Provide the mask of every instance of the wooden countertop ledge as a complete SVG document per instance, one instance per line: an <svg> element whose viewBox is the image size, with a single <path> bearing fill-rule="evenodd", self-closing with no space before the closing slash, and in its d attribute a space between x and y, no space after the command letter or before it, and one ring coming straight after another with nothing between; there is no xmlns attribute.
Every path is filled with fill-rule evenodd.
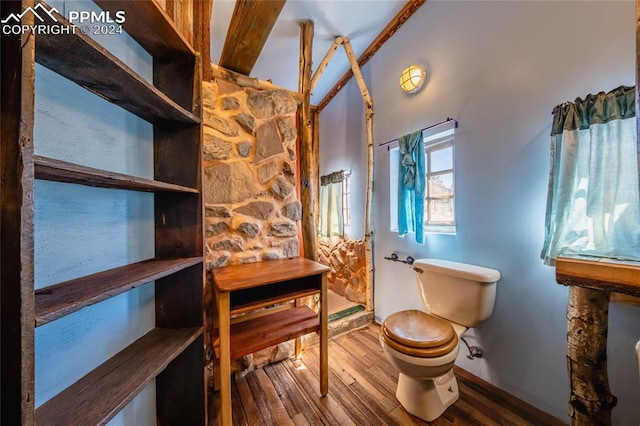
<svg viewBox="0 0 640 426"><path fill-rule="evenodd" d="M556 261L556 280L559 284L577 286L622 293L634 296L640 296L640 262L615 262L608 260L588 260L571 258L558 258Z"/></svg>
<svg viewBox="0 0 640 426"><path fill-rule="evenodd" d="M330 268L319 263L300 257L285 259L280 259L258 262L220 267L213 270L213 276L215 284L220 291L235 291L278 282L329 272Z"/></svg>

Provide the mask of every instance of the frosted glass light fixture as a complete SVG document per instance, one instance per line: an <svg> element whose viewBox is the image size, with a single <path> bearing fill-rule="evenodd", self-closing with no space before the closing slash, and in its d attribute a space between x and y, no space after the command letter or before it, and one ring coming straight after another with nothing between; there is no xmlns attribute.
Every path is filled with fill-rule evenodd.
<svg viewBox="0 0 640 426"><path fill-rule="evenodd" d="M426 79L426 72L422 66L418 65L411 65L404 69L400 77L400 85L403 90L408 93L414 93L421 89Z"/></svg>

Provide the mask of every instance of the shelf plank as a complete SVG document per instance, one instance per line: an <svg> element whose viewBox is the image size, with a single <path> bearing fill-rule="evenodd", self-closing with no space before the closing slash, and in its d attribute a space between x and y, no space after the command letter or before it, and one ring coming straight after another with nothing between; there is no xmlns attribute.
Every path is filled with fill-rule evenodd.
<svg viewBox="0 0 640 426"><path fill-rule="evenodd" d="M285 295L275 295L272 297L263 298L256 302L242 303L236 305L232 305L230 312L230 316L241 314L272 305L314 295L320 293L320 289L315 289L312 288L308 289L302 289L292 292L290 292ZM231 297L233 301L233 293Z"/></svg>
<svg viewBox="0 0 640 426"><path fill-rule="evenodd" d="M47 21L46 25L59 28L48 35L38 34L36 40L36 61L46 67L111 102L152 123L157 124L168 121L195 124L200 122L199 118L176 103L167 96L141 77L99 44L77 28L75 32L67 34L61 29L71 24L61 15L53 13L58 22Z"/></svg>
<svg viewBox="0 0 640 426"><path fill-rule="evenodd" d="M295 258L271 260L244 264L233 265L217 268L213 270L213 277L216 285L220 291L228 292L251 288L279 282L321 274L331 270L328 266L300 257Z"/></svg>
<svg viewBox="0 0 640 426"><path fill-rule="evenodd" d="M36 410L37 425L78 425L105 424L132 400L146 385L166 368L168 364L187 348L202 332L202 328L171 329L167 328L155 328L50 400L45 403Z"/></svg>
<svg viewBox="0 0 640 426"><path fill-rule="evenodd" d="M112 269L61 283L36 290L35 294L36 308L36 326L40 326L70 314L79 310L155 280L162 278L202 262L202 257L189 257L191 258L168 259L152 259Z"/></svg>
<svg viewBox="0 0 640 426"><path fill-rule="evenodd" d="M153 56L162 58L181 54L193 56L196 52L178 30L172 20L155 0L95 0L96 4L104 10L110 12L112 16L118 11L124 11L126 19L122 25L126 32Z"/></svg>
<svg viewBox="0 0 640 426"><path fill-rule="evenodd" d="M597 261L572 258L556 258L556 281L561 284L566 285L572 285L616 292L634 296L640 296L640 262L630 263L616 263L609 261Z"/></svg>
<svg viewBox="0 0 640 426"><path fill-rule="evenodd" d="M131 190L149 192L172 192L199 193L198 189L128 175L119 173L102 170L79 165L63 161L40 156L34 156L35 174L35 178L45 180L77 184L98 187Z"/></svg>
<svg viewBox="0 0 640 426"><path fill-rule="evenodd" d="M308 307L304 305L294 308L259 317L230 325L231 341L230 345L231 359L235 359L271 346L294 339L303 335L319 331L320 327L319 315ZM215 348L217 356L219 356L219 342L215 341Z"/></svg>

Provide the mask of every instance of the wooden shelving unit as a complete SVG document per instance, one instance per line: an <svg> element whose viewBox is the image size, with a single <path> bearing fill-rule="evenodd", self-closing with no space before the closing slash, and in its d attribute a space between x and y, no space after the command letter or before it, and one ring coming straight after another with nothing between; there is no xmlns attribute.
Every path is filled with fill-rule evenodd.
<svg viewBox="0 0 640 426"><path fill-rule="evenodd" d="M218 328L215 332L214 348L216 355L221 392L220 423L225 426L231 425L230 360L315 332L320 335L320 393L325 396L328 391L327 290L327 273L331 270L327 266L302 258L274 260L227 266L213 270L213 276L217 313ZM316 294L320 296L320 312L317 313L305 305L299 303L301 298ZM300 352L300 342L296 341L296 353ZM283 303L287 305L269 307Z"/></svg>
<svg viewBox="0 0 640 426"><path fill-rule="evenodd" d="M201 105L200 96L201 68L196 49L188 43L165 12L152 0L136 1L95 1L104 10L126 10L125 31L153 56L153 82L147 81L95 41L79 31L74 34L56 31L48 34L2 37L2 141L0 164L15 165L1 168L1 193L2 247L0 269L2 275L1 298L2 385L0 424L103 424L109 421L152 380L156 381L156 415L158 424L206 425L206 403L204 374L203 299L204 277L201 178ZM34 290L34 179L97 187L154 193L155 257L150 259ZM33 155L34 95L34 67L36 62L154 125L154 178L147 179ZM149 282L155 286L155 328L36 409L34 405L34 329ZM0 15L18 14L40 2L24 0L0 2ZM68 24L63 16L57 16L45 25L63 26ZM194 11L196 27L200 15ZM34 17L25 16L24 24Z"/></svg>

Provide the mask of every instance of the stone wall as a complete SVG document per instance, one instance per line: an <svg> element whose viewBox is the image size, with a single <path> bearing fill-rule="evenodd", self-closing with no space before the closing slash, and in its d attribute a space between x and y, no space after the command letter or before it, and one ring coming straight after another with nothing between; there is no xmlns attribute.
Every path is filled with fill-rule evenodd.
<svg viewBox="0 0 640 426"><path fill-rule="evenodd" d="M366 244L364 240L352 240L347 237L345 239L333 238L320 238L318 242L318 261L329 266L331 270L328 275L328 285L329 289L338 294L355 303L366 304L366 288L367 282L366 275L365 252Z"/></svg>
<svg viewBox="0 0 640 426"><path fill-rule="evenodd" d="M241 87L227 81L203 82L204 126L204 184L206 255L208 269L218 266L297 256L299 252L298 223L301 217L301 205L297 198L296 187L296 119L297 103L286 90L264 91Z"/></svg>
<svg viewBox="0 0 640 426"><path fill-rule="evenodd" d="M205 206L205 215L207 283L206 306L208 311L207 318L211 318L212 296L211 269L220 266L299 256L298 226L301 216L301 204L297 198L296 183L296 144L297 134L296 121L297 103L286 90L264 91L242 87L223 80L203 83L204 129L203 152L203 195ZM286 342L232 361L232 370L240 375L259 367L293 355L293 342ZM207 349L209 360L213 350L209 344Z"/></svg>

